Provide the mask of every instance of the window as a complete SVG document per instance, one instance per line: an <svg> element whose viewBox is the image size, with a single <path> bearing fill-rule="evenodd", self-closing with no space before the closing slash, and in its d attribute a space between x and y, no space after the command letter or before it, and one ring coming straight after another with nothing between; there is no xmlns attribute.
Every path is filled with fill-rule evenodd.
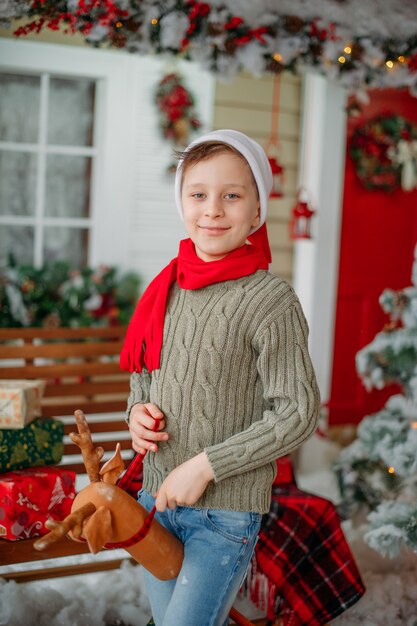
<svg viewBox="0 0 417 626"><path fill-rule="evenodd" d="M1 71L0 79L0 264L4 264L10 254L19 261L40 265L48 261L69 260L73 266L84 266L88 261L91 232L93 226L91 200L97 148L95 140L96 130L96 80L86 77L65 77L46 72L35 74Z"/></svg>

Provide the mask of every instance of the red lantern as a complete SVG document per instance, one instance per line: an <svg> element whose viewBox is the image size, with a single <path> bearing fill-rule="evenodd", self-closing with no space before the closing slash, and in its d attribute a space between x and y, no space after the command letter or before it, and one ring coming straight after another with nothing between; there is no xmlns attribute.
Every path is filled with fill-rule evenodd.
<svg viewBox="0 0 417 626"><path fill-rule="evenodd" d="M292 217L290 223L290 235L292 239L311 239L311 219L315 212L315 211L311 209L308 202L307 193L304 189L300 189L297 195L297 201L292 211Z"/></svg>
<svg viewBox="0 0 417 626"><path fill-rule="evenodd" d="M280 76L276 76L274 79L273 99L271 117L272 121L271 128L271 133L269 141L265 149L271 167L273 178L273 186L270 194L270 198L278 198L283 196L284 169L279 160L278 120L279 104ZM275 148L272 152L271 148Z"/></svg>
<svg viewBox="0 0 417 626"><path fill-rule="evenodd" d="M277 198L283 196L283 179L284 169L280 163L276 158L272 157L268 157L269 162L271 167L273 178L273 184L272 189L270 194L270 198Z"/></svg>

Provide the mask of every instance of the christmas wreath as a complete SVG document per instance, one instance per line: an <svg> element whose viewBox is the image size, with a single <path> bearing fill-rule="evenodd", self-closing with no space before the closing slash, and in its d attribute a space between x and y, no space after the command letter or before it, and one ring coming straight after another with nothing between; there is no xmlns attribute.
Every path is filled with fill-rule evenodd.
<svg viewBox="0 0 417 626"><path fill-rule="evenodd" d="M159 114L160 122L160 126L163 137L171 141L176 148L182 148L189 144L189 135L201 126L201 122L196 115L194 107L194 99L191 93L184 85L181 76L177 73L173 72L164 76L159 82L156 90L155 99ZM171 171L172 166L168 167Z"/></svg>
<svg viewBox="0 0 417 626"><path fill-rule="evenodd" d="M351 138L349 147L350 155L355 164L357 176L367 189L392 191L401 186L405 191L409 191L417 186L417 126L410 121L396 114L384 114L372 118L362 125L356 128Z"/></svg>

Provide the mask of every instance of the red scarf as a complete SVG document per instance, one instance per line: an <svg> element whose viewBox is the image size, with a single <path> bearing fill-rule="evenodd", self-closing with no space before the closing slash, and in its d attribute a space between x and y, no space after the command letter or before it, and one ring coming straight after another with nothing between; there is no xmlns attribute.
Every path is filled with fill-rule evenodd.
<svg viewBox="0 0 417 626"><path fill-rule="evenodd" d="M271 256L265 223L249 239L251 245L246 244L217 261L205 262L197 256L192 239L185 239L180 242L178 257L174 258L156 277L149 285L139 301L128 327L124 345L120 357L120 367L125 370L141 372L144 366L150 371L160 368L160 355L162 346L164 321L169 289L176 280L182 289L195 290L215 283L247 276L261 269L267 269L271 260Z"/></svg>

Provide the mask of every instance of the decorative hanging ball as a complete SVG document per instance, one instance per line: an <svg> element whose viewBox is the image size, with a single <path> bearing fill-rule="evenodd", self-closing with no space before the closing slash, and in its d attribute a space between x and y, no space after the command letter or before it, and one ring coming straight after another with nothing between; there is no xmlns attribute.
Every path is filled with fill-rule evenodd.
<svg viewBox="0 0 417 626"><path fill-rule="evenodd" d="M315 212L310 206L308 202L307 192L302 187L297 194L296 204L294 205L290 222L290 235L292 239L311 239L311 219Z"/></svg>
<svg viewBox="0 0 417 626"><path fill-rule="evenodd" d="M213 37L221 35L224 31L224 25L221 23L209 22L207 26L207 31L208 35Z"/></svg>
<svg viewBox="0 0 417 626"><path fill-rule="evenodd" d="M280 74L285 68L284 64L272 56L268 61L266 65L266 70L271 73L276 74Z"/></svg>
<svg viewBox="0 0 417 626"><path fill-rule="evenodd" d="M360 43L356 42L352 44L351 49L351 58L356 61L360 61L362 58L365 51L364 47L363 47Z"/></svg>
<svg viewBox="0 0 417 626"><path fill-rule="evenodd" d="M305 23L303 19L295 15L290 15L285 17L284 22L284 27L286 31L292 34L298 33L304 28Z"/></svg>
<svg viewBox="0 0 417 626"><path fill-rule="evenodd" d="M272 189L270 194L270 198L278 198L283 196L284 169L283 167L277 158L270 156L268 158L270 164L273 177L273 184Z"/></svg>
<svg viewBox="0 0 417 626"><path fill-rule="evenodd" d="M111 39L113 46L117 47L118 48L124 48L126 45L128 39L126 34L116 31L111 34Z"/></svg>

